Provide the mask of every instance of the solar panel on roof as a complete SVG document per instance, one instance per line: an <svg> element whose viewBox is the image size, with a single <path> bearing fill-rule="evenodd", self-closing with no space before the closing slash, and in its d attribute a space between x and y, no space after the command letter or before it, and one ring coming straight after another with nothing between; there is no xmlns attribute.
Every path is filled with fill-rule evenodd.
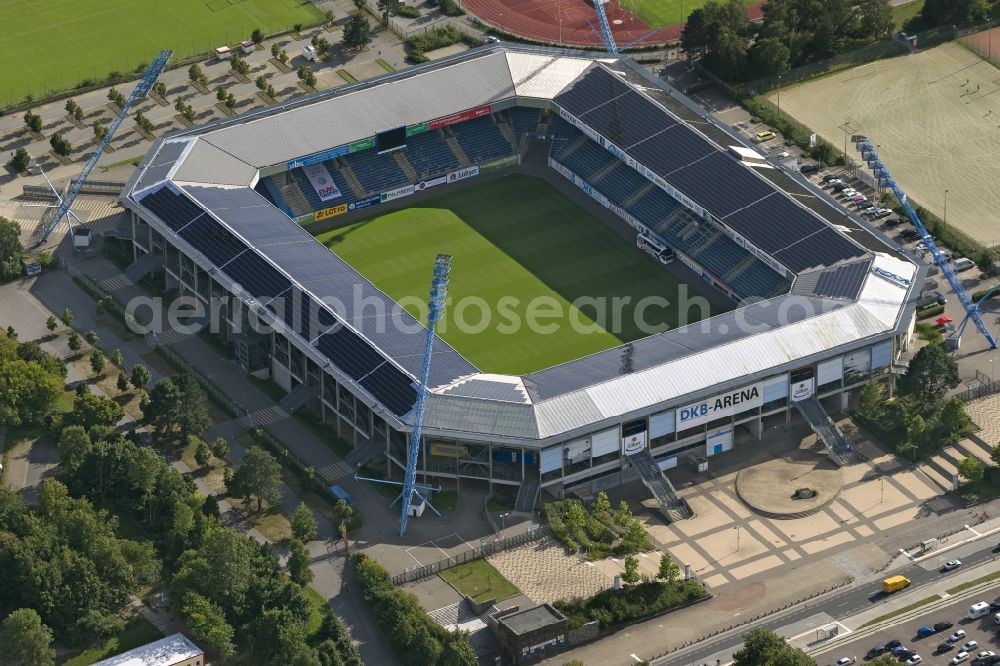
<svg viewBox="0 0 1000 666"><path fill-rule="evenodd" d="M186 197L171 190L166 186L145 196L141 201L142 205L150 210L175 232L182 228L204 212L199 206Z"/></svg>
<svg viewBox="0 0 1000 666"><path fill-rule="evenodd" d="M812 293L821 296L852 299L858 295L868 273L871 261L862 261L830 268L821 273Z"/></svg>
<svg viewBox="0 0 1000 666"><path fill-rule="evenodd" d="M285 291L291 286L291 281L251 249L240 254L222 267L222 271L256 298L261 300L273 298Z"/></svg>
<svg viewBox="0 0 1000 666"><path fill-rule="evenodd" d="M317 339L315 346L343 371L355 380L359 379L372 371L386 360L369 345L352 331L344 326L333 331L325 334Z"/></svg>
<svg viewBox="0 0 1000 666"><path fill-rule="evenodd" d="M202 215L179 231L178 235L203 255L216 266L220 267L247 249L247 245L208 215Z"/></svg>
<svg viewBox="0 0 1000 666"><path fill-rule="evenodd" d="M359 383L383 404L394 413L401 416L410 411L416 401L417 393L412 380L390 363L386 362L364 377Z"/></svg>

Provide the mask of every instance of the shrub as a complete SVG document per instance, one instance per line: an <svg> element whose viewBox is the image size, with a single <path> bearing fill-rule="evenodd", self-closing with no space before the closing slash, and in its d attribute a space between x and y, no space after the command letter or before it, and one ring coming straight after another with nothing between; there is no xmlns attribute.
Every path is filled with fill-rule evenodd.
<svg viewBox="0 0 1000 666"><path fill-rule="evenodd" d="M439 5L439 10L444 14L448 16L460 16L466 13L456 0L440 0Z"/></svg>
<svg viewBox="0 0 1000 666"><path fill-rule="evenodd" d="M577 628L591 621L597 620L603 629L657 615L704 597L708 594L701 585L694 581L679 581L672 583L648 581L620 590L606 589L588 598L556 601L553 605L568 617L570 629Z"/></svg>
<svg viewBox="0 0 1000 666"><path fill-rule="evenodd" d="M410 18L419 18L421 15L420 11L415 7L407 5L402 5L394 12L399 16Z"/></svg>
<svg viewBox="0 0 1000 666"><path fill-rule="evenodd" d="M479 43L475 39L454 26L449 25L440 27L409 38L405 41L411 52L407 58L413 62L427 62L425 52L452 45L461 42L465 42L471 46Z"/></svg>

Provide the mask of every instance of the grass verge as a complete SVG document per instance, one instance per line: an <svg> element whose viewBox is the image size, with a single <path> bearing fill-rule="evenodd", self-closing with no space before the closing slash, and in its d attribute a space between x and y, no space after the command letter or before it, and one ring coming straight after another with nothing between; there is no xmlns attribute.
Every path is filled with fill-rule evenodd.
<svg viewBox="0 0 1000 666"><path fill-rule="evenodd" d="M976 579L962 583L946 590L946 594L953 595L970 588L983 583L992 581L1000 578L1000 571L996 571Z"/></svg>
<svg viewBox="0 0 1000 666"><path fill-rule="evenodd" d="M116 635L98 642L78 654L63 661L59 662L62 666L87 666L91 664L162 638L163 634L153 625L143 617L137 616L129 621L122 630Z"/></svg>
<svg viewBox="0 0 1000 666"><path fill-rule="evenodd" d="M392 72L396 71L394 67L389 63L383 59L379 58L375 60L380 66L388 72Z"/></svg>
<svg viewBox="0 0 1000 666"><path fill-rule="evenodd" d="M479 559L442 571L439 575L461 593L478 602L494 599L499 601L519 594L520 590L509 581L487 561L483 559Z"/></svg>
<svg viewBox="0 0 1000 666"><path fill-rule="evenodd" d="M337 70L337 74L348 83L356 83L359 81L351 74L345 69L342 68Z"/></svg>
<svg viewBox="0 0 1000 666"><path fill-rule="evenodd" d="M941 599L940 595L935 594L888 613L880 616L862 625L858 628L863 628L869 626L874 625L905 613L925 605Z"/></svg>

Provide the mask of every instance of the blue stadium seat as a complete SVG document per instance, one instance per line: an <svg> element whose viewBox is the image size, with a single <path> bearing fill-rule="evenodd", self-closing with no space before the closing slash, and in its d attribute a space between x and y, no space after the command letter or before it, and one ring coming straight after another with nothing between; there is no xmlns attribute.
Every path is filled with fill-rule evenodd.
<svg viewBox="0 0 1000 666"><path fill-rule="evenodd" d="M487 116L452 126L456 139L470 161L474 164L513 154L514 148L488 115Z"/></svg>
<svg viewBox="0 0 1000 666"><path fill-rule="evenodd" d="M459 161L438 130L433 130L409 137L406 153L409 160L419 178L423 179L459 168Z"/></svg>
<svg viewBox="0 0 1000 666"><path fill-rule="evenodd" d="M305 197L310 207L314 210L318 210L327 207L327 204L321 200L305 174L301 168L296 168L289 172L291 176ZM279 173L275 178L281 177Z"/></svg>
<svg viewBox="0 0 1000 666"><path fill-rule="evenodd" d="M514 107L501 113L509 122L519 142L524 135L534 136L537 132L537 128L541 114L540 110L536 109L521 107Z"/></svg>
<svg viewBox="0 0 1000 666"><path fill-rule="evenodd" d="M345 158L349 166L367 194L383 192L400 186L409 183L409 179L398 164L392 153L379 155L373 150L366 150L361 152L350 154Z"/></svg>

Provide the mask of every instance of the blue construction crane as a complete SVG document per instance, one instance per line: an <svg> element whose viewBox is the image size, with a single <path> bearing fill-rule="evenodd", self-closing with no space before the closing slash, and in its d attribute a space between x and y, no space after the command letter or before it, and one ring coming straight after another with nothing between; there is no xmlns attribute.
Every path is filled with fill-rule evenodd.
<svg viewBox="0 0 1000 666"><path fill-rule="evenodd" d="M127 115L132 105L137 101L145 97L165 67L173 52L172 50L161 50L149 66L142 78L125 101L119 113L110 126L104 137L92 155L78 178L72 182L67 195L63 197L50 220L43 225L42 240L46 240L50 234L69 211L77 196L83 188L90 173L111 141L116 131Z"/></svg>
<svg viewBox="0 0 1000 666"><path fill-rule="evenodd" d="M966 315L957 330L959 337L970 319L989 342L991 348L997 348L997 343L982 317L982 313L995 314L994 312L980 309L980 304L992 295L992 291L974 303L952 267L908 201L907 197L890 174L867 137L856 135L852 139L864 159L872 170L878 185L887 186L891 189L903 207L930 253L934 262L942 272L965 309Z"/></svg>
<svg viewBox="0 0 1000 666"><path fill-rule="evenodd" d="M612 54L616 54L620 53L620 49L615 42L607 16L604 10L604 0L593 0L593 4L597 15L603 43L607 52Z"/></svg>
<svg viewBox="0 0 1000 666"><path fill-rule="evenodd" d="M451 255L438 254L435 261L429 303L428 321L425 339L423 360L414 414L413 427L410 438L407 456L407 463L401 497L400 537L405 535L412 500L415 495L421 502L425 502L437 513L436 509L420 494L416 487L416 471L421 442L421 438L435 334L437 323L443 317L451 265Z"/></svg>

